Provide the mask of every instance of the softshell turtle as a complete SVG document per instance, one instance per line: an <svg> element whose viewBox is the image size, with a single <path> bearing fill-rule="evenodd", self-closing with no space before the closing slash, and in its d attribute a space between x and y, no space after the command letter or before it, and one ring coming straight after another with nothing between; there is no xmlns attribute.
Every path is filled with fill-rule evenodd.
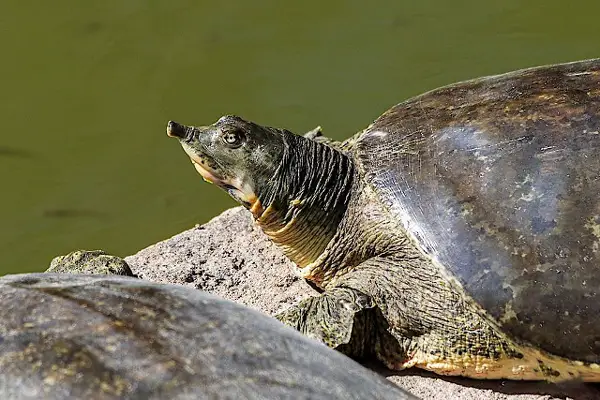
<svg viewBox="0 0 600 400"><path fill-rule="evenodd" d="M600 59L527 69L463 82L434 90L396 105L355 136L341 143L313 135L303 138L283 129L262 126L235 116L224 116L211 126L195 127L168 122L167 135L177 137L199 173L249 209L262 229L298 267L301 275L323 291L277 316L281 321L353 357L375 355L393 370L417 366L440 374L484 378L600 381L600 101Z"/></svg>
<svg viewBox="0 0 600 400"><path fill-rule="evenodd" d="M2 400L27 399L284 399L415 399L400 388L350 359L258 312L191 288L153 283L129 277L98 275L77 275L48 273L7 276L0 278L0 396Z"/></svg>

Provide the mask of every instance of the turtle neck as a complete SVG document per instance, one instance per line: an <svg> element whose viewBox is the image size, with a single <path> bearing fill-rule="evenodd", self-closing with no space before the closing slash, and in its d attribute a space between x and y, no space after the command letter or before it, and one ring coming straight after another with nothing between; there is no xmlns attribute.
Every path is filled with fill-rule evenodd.
<svg viewBox="0 0 600 400"><path fill-rule="evenodd" d="M350 197L354 167L349 157L341 152L327 145L283 131L284 151L281 161L270 183L264 192L259 195L258 201L251 210L259 225L272 241L281 247L288 258L300 267L304 267L318 258L334 235L347 207Z"/></svg>

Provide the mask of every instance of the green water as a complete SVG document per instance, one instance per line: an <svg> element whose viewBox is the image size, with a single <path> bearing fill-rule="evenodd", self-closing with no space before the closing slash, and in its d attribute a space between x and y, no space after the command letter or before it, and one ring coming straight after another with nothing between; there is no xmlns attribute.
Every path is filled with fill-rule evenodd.
<svg viewBox="0 0 600 400"><path fill-rule="evenodd" d="M99 1L63 0L48 1L6 0L0 6L0 79L2 98L0 113L0 273L44 270L52 257L78 248L103 249L123 256L207 220L234 204L223 192L201 181L176 142L165 137L165 121L172 119L191 124L208 124L223 114L235 113L258 122L302 132L321 124L329 136L342 139L365 126L390 106L410 96L455 81L534 65L600 57L600 1L506 0L501 2L428 0L414 1L212 1L172 0L168 1L110 0Z"/></svg>

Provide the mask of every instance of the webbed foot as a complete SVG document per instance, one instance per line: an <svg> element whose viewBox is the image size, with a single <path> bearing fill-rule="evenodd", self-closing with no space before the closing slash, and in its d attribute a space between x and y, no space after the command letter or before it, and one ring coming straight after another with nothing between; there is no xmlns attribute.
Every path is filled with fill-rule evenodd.
<svg viewBox="0 0 600 400"><path fill-rule="evenodd" d="M338 287L313 297L304 300L275 316L281 322L298 330L309 337L319 340L332 348L336 349L349 356L360 358L372 352L376 326L375 322L376 314L372 300L369 296L350 288Z"/></svg>

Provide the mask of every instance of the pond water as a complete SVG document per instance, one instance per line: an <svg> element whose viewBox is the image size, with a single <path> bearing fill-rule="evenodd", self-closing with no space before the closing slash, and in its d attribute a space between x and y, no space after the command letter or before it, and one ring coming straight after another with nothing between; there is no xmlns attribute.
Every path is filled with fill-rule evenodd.
<svg viewBox="0 0 600 400"><path fill-rule="evenodd" d="M234 204L225 193L201 180L178 145L164 134L168 119L196 125L211 123L224 114L237 114L263 124L284 127L300 134L320 124L328 135L340 140L363 128L387 108L411 96L456 81L530 66L600 57L600 1L594 0L565 2L560 0L505 0L501 2L424 0L418 2L398 1L228 1L173 0L169 1L107 0L100 2L67 1L39 2L6 0L0 8L0 29L2 106L0 116L4 128L0 138L0 274L44 270L52 257L76 249L102 249L123 256L205 221Z"/></svg>

